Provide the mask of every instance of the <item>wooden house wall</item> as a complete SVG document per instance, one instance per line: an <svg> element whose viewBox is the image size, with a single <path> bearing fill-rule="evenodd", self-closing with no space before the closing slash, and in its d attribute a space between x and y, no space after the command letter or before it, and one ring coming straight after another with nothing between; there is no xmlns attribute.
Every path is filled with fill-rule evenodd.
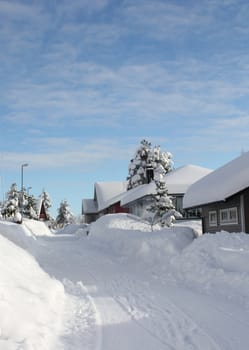
<svg viewBox="0 0 249 350"><path fill-rule="evenodd" d="M244 205L244 209L245 225L245 232L248 233L249 233L249 188L248 188L243 192L243 196L244 202L243 200Z"/></svg>
<svg viewBox="0 0 249 350"><path fill-rule="evenodd" d="M116 203L111 206L107 209L107 211L109 214L116 213L129 213L129 209L127 208L121 207L120 202Z"/></svg>
<svg viewBox="0 0 249 350"><path fill-rule="evenodd" d="M86 213L88 214L84 214L85 222L85 223L89 224L97 220L98 216L98 214L92 213L93 214Z"/></svg>
<svg viewBox="0 0 249 350"><path fill-rule="evenodd" d="M241 217L241 211L240 204L241 198L240 193L229 198L228 200L224 201L216 202L202 207L203 232L205 233L209 232L210 233L214 233L220 231L237 232L241 232L242 230ZM225 209L234 208L232 207L236 207L237 209L238 220L238 224L227 224L225 225L220 223L220 210ZM209 212L212 211L216 211L217 213L217 226L210 226L209 223Z"/></svg>

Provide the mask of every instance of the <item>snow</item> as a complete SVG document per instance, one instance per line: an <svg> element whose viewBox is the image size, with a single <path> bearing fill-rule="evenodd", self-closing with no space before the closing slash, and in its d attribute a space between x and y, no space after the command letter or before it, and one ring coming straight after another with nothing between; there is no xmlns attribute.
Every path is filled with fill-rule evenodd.
<svg viewBox="0 0 249 350"><path fill-rule="evenodd" d="M200 221L181 221L171 228L149 230L150 226L137 217L127 214L105 215L90 225L67 225L65 229L52 233L44 223L32 220L24 220L22 225L0 220L0 257L1 271L0 294L0 349L13 350L83 350L135 350L139 349L148 350L201 350L247 350L249 342L249 269L248 265L249 251L249 236L244 233L221 233L200 235L201 227Z"/></svg>
<svg viewBox="0 0 249 350"><path fill-rule="evenodd" d="M181 194L186 192L190 185L191 185L208 174L212 172L213 171L207 168L189 164L184 166L183 166L173 170L173 171L166 174L165 177L165 182L167 186L169 194Z"/></svg>
<svg viewBox="0 0 249 350"><path fill-rule="evenodd" d="M155 194L156 192L156 187L155 182L150 182L152 183L140 185L126 192L124 196L121 199L121 205L123 206L136 200L145 196Z"/></svg>
<svg viewBox="0 0 249 350"><path fill-rule="evenodd" d="M107 202L109 205L112 204L111 200L125 191L126 191L127 186L127 182L121 182L115 181L117 182L96 182L95 184L95 188L96 196L98 204L98 211L103 209L107 206Z"/></svg>
<svg viewBox="0 0 249 350"><path fill-rule="evenodd" d="M199 206L205 204L212 203L218 201L222 201L248 187L249 169L249 152L245 152L240 156L214 171L202 178L198 181L193 184L188 190L183 199L183 208L189 208Z"/></svg>
<svg viewBox="0 0 249 350"><path fill-rule="evenodd" d="M57 335L61 328L61 318L64 307L65 295L63 286L60 282L53 279L41 269L33 257L19 247L0 235L0 267L1 271L0 294L0 349L8 350L17 349L46 349L59 348L60 344ZM0 226L2 232L3 225Z"/></svg>

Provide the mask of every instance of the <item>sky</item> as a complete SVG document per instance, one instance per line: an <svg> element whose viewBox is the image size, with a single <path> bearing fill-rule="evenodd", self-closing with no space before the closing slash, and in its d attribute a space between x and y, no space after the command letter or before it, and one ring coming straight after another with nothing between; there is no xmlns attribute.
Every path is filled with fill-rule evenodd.
<svg viewBox="0 0 249 350"><path fill-rule="evenodd" d="M154 145L160 145L162 150L172 152L175 167L192 164L214 169L226 163L249 149L249 21L249 1L231 0L170 1L166 0L24 0L0 1L0 174L2 199L14 181L20 188L22 164L29 163L24 169L23 180L25 187L33 187L28 191L37 197L44 189L49 193L52 203L51 214L56 215L61 201L66 199L75 215L81 214L82 198L92 198L95 181L124 181L128 174L128 165L142 139L146 139Z"/></svg>

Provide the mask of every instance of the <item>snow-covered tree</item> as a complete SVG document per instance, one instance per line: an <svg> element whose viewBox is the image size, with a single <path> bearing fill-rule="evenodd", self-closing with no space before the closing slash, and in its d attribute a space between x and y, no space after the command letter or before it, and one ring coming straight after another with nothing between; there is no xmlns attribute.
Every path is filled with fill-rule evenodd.
<svg viewBox="0 0 249 350"><path fill-rule="evenodd" d="M10 188L10 189L7 194L7 199L2 210L2 215L5 217L14 217L19 210L19 201L20 193L18 192L16 183L13 183Z"/></svg>
<svg viewBox="0 0 249 350"><path fill-rule="evenodd" d="M155 181L156 187L156 193L152 197L152 203L147 209L150 215L149 215L147 220L150 222L152 231L154 224L158 224L162 227L168 227L172 226L176 218L180 218L181 214L175 210L174 203L173 205L172 198L168 195L168 191L165 182L162 180L158 181Z"/></svg>
<svg viewBox="0 0 249 350"><path fill-rule="evenodd" d="M154 179L158 181L162 179L165 174L172 170L173 163L172 160L172 154L169 152L161 152L160 146L152 147L151 143L146 140L142 140L140 146L136 151L134 157L131 161L129 165L129 174L127 178L128 182L128 190L136 187L140 185L148 183Z"/></svg>
<svg viewBox="0 0 249 350"><path fill-rule="evenodd" d="M56 218L56 222L57 226L62 227L67 224L75 222L74 221L74 217L72 213L71 212L69 205L66 200L62 200L64 201L61 201L60 206L58 209L58 215Z"/></svg>
<svg viewBox="0 0 249 350"><path fill-rule="evenodd" d="M27 195L25 191L24 195L23 208L23 216L24 216L31 219L38 219L37 206L37 202L34 197L33 195Z"/></svg>

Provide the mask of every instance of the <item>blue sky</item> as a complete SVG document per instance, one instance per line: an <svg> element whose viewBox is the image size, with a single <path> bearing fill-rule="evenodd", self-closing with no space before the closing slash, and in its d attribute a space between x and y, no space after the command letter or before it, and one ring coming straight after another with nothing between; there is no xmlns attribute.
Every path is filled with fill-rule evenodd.
<svg viewBox="0 0 249 350"><path fill-rule="evenodd" d="M128 174L128 164L140 142L143 138L173 154L175 167L187 164L193 164L215 169L249 149L249 1L231 0L170 1L164 0L25 0L0 1L0 123L0 171L2 196L14 181L20 186L21 164L30 163L24 170L24 184L36 197L45 189L50 194L53 206L52 214L56 214L60 201L67 198L73 212L77 214L81 212L81 199L93 196L94 181L123 181Z"/></svg>

